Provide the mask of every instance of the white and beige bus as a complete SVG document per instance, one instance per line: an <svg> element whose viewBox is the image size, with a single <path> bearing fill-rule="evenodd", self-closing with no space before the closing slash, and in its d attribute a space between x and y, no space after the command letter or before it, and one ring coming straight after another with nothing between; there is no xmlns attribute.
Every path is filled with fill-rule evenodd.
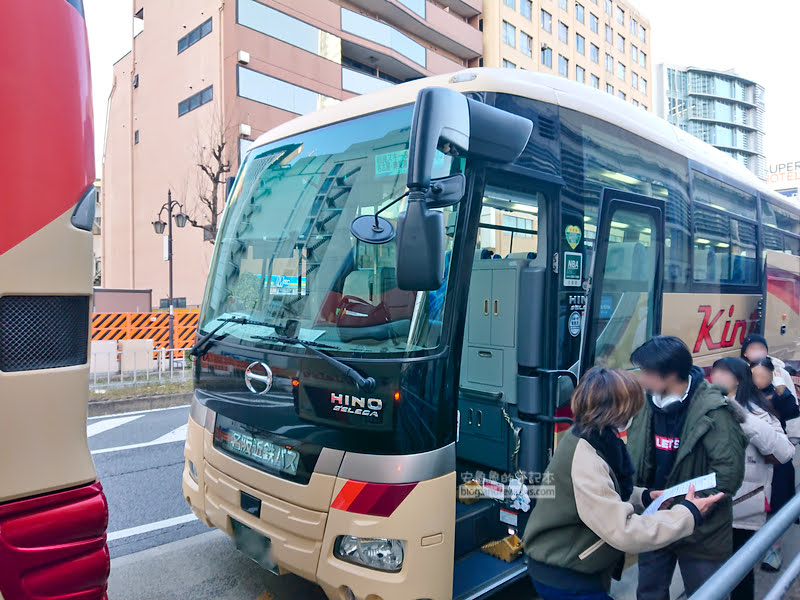
<svg viewBox="0 0 800 600"><path fill-rule="evenodd" d="M760 183L739 163L640 109L578 83L523 71L476 69L399 85L295 119L263 135L250 150L233 184L209 275L195 355L195 390L185 451L184 495L199 519L232 535L240 549L266 567L315 581L335 600L476 599L525 575L524 559L501 560L480 548L523 528L529 512L518 485L538 486L576 375L594 363L626 367L632 350L655 333L675 333L687 341L702 366L737 350L745 333L763 328L783 359L797 360L797 294L800 221L797 210ZM474 480L482 493L478 502L457 503L457 485ZM771 300L759 306L765 287Z"/></svg>

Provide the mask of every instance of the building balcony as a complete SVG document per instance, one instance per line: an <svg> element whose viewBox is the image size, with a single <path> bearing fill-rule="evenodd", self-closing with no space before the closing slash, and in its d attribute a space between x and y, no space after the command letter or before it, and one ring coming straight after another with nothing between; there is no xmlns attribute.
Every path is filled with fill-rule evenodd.
<svg viewBox="0 0 800 600"><path fill-rule="evenodd" d="M738 128L754 132L761 133L759 129L753 125L740 123L712 117L704 117L693 115L688 116L688 121L692 121L704 123L717 124Z"/></svg>
<svg viewBox="0 0 800 600"><path fill-rule="evenodd" d="M425 41L462 59L473 59L482 55L482 32L468 23L458 11L477 11L481 4L475 0L450 0L447 10L424 0L351 0L352 4L367 11L371 15L378 15L383 22L405 32L410 33ZM355 31L350 31L367 39L371 39L366 31L362 35ZM345 25L343 12L343 30Z"/></svg>
<svg viewBox="0 0 800 600"><path fill-rule="evenodd" d="M356 94L366 94L386 87L390 87L393 83L384 79L379 78L351 69L342 67L342 89Z"/></svg>

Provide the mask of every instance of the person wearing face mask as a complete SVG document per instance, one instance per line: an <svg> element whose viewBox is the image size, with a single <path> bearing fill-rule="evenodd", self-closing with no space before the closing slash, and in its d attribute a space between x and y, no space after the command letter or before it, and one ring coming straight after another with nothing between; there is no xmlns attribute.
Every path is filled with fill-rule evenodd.
<svg viewBox="0 0 800 600"><path fill-rule="evenodd" d="M648 393L647 401L628 431L628 447L636 472L636 484L649 489L661 490L712 472L716 474L717 488L700 493L704 495L724 493L724 498L717 503L691 536L680 540L661 550L640 554L637 600L670 600L669 589L676 563L680 566L686 593L689 597L707 580L732 553L732 496L741 486L744 475L745 450L748 441L740 427L735 412L720 389L706 382L703 371L693 365L691 353L683 341L673 336L656 336L635 350L631 356L631 362L640 369L639 379Z"/></svg>
<svg viewBox="0 0 800 600"><path fill-rule="evenodd" d="M624 442L618 437L645 403L644 391L634 376L623 370L596 367L585 375L574 392L571 401L575 424L560 441L547 468L544 480L554 487L554 495L539 498L528 521L523 537L524 549L528 556L528 573L543 600L610 600L608 593L612 577L621 573L625 553L636 553L661 548L691 534L701 523L714 504L722 498L722 493L703 498L696 497L692 488L684 499L652 515L637 514L661 491L647 491L633 486L634 470Z"/></svg>
<svg viewBox="0 0 800 600"><path fill-rule="evenodd" d="M766 504L772 493L773 465L789 464L791 468L791 460L794 455L794 447L785 434L781 423L772 406L755 385L747 361L736 357L727 357L714 362L711 373L711 381L726 391L733 406L737 408L740 424L749 441L746 451L744 482L733 498L733 532L734 552L741 548L766 522ZM731 600L752 600L754 596L754 573L752 569L731 593Z"/></svg>
<svg viewBox="0 0 800 600"><path fill-rule="evenodd" d="M798 437L798 422L800 415L800 410L795 399L786 388L778 388L774 385L775 375L775 368L773 360L769 358L764 358L754 361L751 365L752 379L763 395L772 405L782 427L792 441L796 441ZM774 514L782 508L795 495L795 472L794 465L790 462L783 464L776 464L773 468L771 487L771 496L769 496L769 515ZM778 539L765 556L761 566L762 570L773 572L779 571L782 565L782 540Z"/></svg>
<svg viewBox="0 0 800 600"><path fill-rule="evenodd" d="M757 362L764 359L769 358L774 366L773 384L782 394L785 388L797 402L798 399L797 390L790 375L786 369L783 361L774 357L769 357L768 352L768 344L766 340L762 335L756 334L750 334L744 340L741 350L741 357L746 360L752 365Z"/></svg>

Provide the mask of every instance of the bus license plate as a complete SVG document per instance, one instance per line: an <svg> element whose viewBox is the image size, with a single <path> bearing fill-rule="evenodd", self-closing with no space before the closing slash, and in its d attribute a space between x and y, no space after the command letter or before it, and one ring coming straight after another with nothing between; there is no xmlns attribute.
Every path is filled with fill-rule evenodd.
<svg viewBox="0 0 800 600"><path fill-rule="evenodd" d="M234 542L238 550L265 569L274 573L278 574L277 566L271 557L271 541L269 537L264 536L247 526L231 518Z"/></svg>
<svg viewBox="0 0 800 600"><path fill-rule="evenodd" d="M293 476L297 474L299 462L299 452L242 431L237 431L235 427L227 427L218 419L215 429L214 439L217 446L232 454L242 456L267 467L281 471ZM229 421L232 426L234 421Z"/></svg>

